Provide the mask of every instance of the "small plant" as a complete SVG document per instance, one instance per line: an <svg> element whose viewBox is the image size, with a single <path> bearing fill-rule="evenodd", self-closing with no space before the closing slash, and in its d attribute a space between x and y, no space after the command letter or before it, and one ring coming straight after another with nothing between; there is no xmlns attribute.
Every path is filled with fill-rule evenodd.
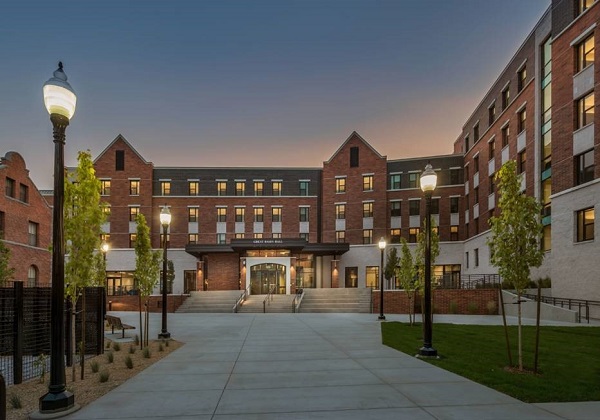
<svg viewBox="0 0 600 420"><path fill-rule="evenodd" d="M94 360L90 362L90 367L93 373L97 373L99 370L99 365L97 361L95 360Z"/></svg>
<svg viewBox="0 0 600 420"><path fill-rule="evenodd" d="M133 367L133 361L131 357L129 356L127 356L125 360L125 364L128 369L132 369Z"/></svg>
<svg viewBox="0 0 600 420"><path fill-rule="evenodd" d="M143 351L143 357L146 358L150 358L151 355L149 347L145 347Z"/></svg>
<svg viewBox="0 0 600 420"><path fill-rule="evenodd" d="M10 399L10 403L12 408L15 409L20 409L23 407L22 404L20 397L17 395L12 395Z"/></svg>
<svg viewBox="0 0 600 420"><path fill-rule="evenodd" d="M120 349L120 344L118 342L114 342L113 345L113 350L116 351L120 351L121 347Z"/></svg>
<svg viewBox="0 0 600 420"><path fill-rule="evenodd" d="M478 313L479 309L478 305L474 302L469 302L467 305L467 309L468 313L473 315Z"/></svg>
<svg viewBox="0 0 600 420"><path fill-rule="evenodd" d="M109 349L110 349L111 345L111 341L108 341L107 339L106 344L106 348Z"/></svg>
<svg viewBox="0 0 600 420"><path fill-rule="evenodd" d="M43 353L42 353L34 360L33 365L35 370L38 374L39 379L40 383L44 383L45 379L46 369L48 356Z"/></svg>
<svg viewBox="0 0 600 420"><path fill-rule="evenodd" d="M136 334L134 338L134 342L137 347L138 345L139 347L140 341L139 335Z"/></svg>
<svg viewBox="0 0 600 420"><path fill-rule="evenodd" d="M165 346L168 347L169 347L169 340L166 340L165 342Z"/></svg>
<svg viewBox="0 0 600 420"><path fill-rule="evenodd" d="M493 315L497 314L497 305L495 301L488 301L486 304L486 308L487 312L489 315Z"/></svg>
<svg viewBox="0 0 600 420"><path fill-rule="evenodd" d="M114 361L114 353L111 351L110 351L106 353L108 363L113 363Z"/></svg>
<svg viewBox="0 0 600 420"><path fill-rule="evenodd" d="M159 343L158 351L161 352L163 352L164 351L163 344L161 343Z"/></svg>
<svg viewBox="0 0 600 420"><path fill-rule="evenodd" d="M449 313L452 314L458 314L458 303L455 301L451 301L449 304Z"/></svg>
<svg viewBox="0 0 600 420"><path fill-rule="evenodd" d="M136 351L136 347L132 345L129 348L129 354L134 354Z"/></svg>
<svg viewBox="0 0 600 420"><path fill-rule="evenodd" d="M110 374L108 371L104 370L99 374L99 382L103 383L107 382L110 376Z"/></svg>

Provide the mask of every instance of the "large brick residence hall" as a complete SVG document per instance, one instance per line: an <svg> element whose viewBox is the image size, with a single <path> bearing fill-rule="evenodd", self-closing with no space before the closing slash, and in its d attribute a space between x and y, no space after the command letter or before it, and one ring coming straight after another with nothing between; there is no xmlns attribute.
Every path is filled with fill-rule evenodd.
<svg viewBox="0 0 600 420"><path fill-rule="evenodd" d="M167 204L173 216L167 239L176 274L172 292L177 294L197 290L231 290L249 288L252 294L264 293L273 287L276 293L292 294L298 288L363 288L376 286L379 275L379 237L386 237L391 246L398 246L401 237L414 244L426 209L418 178L428 162L438 172L438 185L433 195L433 213L440 230L441 248L434 274L444 281L457 282L464 276L496 273L489 261L489 218L499 212L493 176L508 159L517 160L524 193L537 197L543 205L544 247L546 254L543 265L533 273L533 279L551 277L553 296L600 300L598 268L595 258L600 254L595 225L595 209L600 201L600 141L595 129L595 99L600 73L595 71L595 46L599 37L600 5L594 0L554 0L467 119L455 141L452 155L409 158L382 156L376 149L377 139L365 139L354 131L318 168L258 168L162 167L147 161L135 148L136 139L118 136L95 158L95 167L102 184L102 198L109 206L109 219L103 229L111 248L108 254L107 294L121 294L135 288L132 274L134 267L135 215L145 214L152 232L153 247L160 248L161 232L159 212ZM29 225L37 223L39 246L27 249L47 248L50 212L29 180L21 156L9 152L2 161L0 176L6 194L0 198L0 229L5 231L5 242L13 248L25 244ZM15 258L19 279L30 275L27 267L38 267L40 276L47 276L48 255L41 252L39 263ZM35 216L27 218L20 207L29 206ZM28 187L28 202L20 196L22 188Z"/></svg>

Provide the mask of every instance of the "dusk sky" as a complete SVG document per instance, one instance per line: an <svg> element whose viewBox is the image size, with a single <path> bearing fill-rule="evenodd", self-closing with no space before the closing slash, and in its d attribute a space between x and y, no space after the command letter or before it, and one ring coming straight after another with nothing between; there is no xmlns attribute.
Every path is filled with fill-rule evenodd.
<svg viewBox="0 0 600 420"><path fill-rule="evenodd" d="M24 157L33 180L40 189L52 189L53 158L52 127L43 104L42 86L61 61L78 98L77 109L67 132L65 164L75 166L77 151L89 149L95 157L120 133L148 160L159 166L270 166L320 167L355 129L376 149L390 159L452 153L452 146L469 116L550 4L550 0L418 0L375 1L360 0L186 1L19 1L4 2L0 14L0 156L14 150Z"/></svg>

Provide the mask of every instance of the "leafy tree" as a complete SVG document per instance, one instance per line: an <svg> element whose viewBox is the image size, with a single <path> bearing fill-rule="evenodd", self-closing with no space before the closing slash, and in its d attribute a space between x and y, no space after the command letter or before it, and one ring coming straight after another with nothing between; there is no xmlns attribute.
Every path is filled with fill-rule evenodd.
<svg viewBox="0 0 600 420"><path fill-rule="evenodd" d="M9 248L5 245L0 232L0 286L4 286L9 280L13 279L15 269L9 266L11 253Z"/></svg>
<svg viewBox="0 0 600 420"><path fill-rule="evenodd" d="M172 260L168 260L167 265L167 271L166 275L167 281L167 292L169 293L173 293L173 284L175 277L175 275L174 264Z"/></svg>
<svg viewBox="0 0 600 420"><path fill-rule="evenodd" d="M422 299L422 302L424 303L425 270L426 231L425 220L424 218L423 223L417 238L417 245L415 258L417 267L417 288ZM431 273L433 278L435 261L439 255L440 251L439 244L439 233L433 215L430 220L431 232L431 250L430 255ZM433 294L431 294L431 298L433 301ZM423 311L424 304L421 305Z"/></svg>
<svg viewBox="0 0 600 420"><path fill-rule="evenodd" d="M76 346L75 324L77 302L85 287L98 284L98 272L97 261L101 257L98 252L100 248L101 226L105 218L100 200L100 182L96 176L90 151L79 151L78 156L78 165L74 173L65 182L64 230L65 234L67 260L65 266L65 294L71 305L71 313L72 321L71 325L72 345L71 351L74 355ZM75 380L75 365L73 365L73 380ZM83 329L85 323L81 323ZM84 331L81 337L85 337Z"/></svg>
<svg viewBox="0 0 600 420"><path fill-rule="evenodd" d="M143 344L148 345L147 331L148 329L148 298L153 292L158 282L160 270L161 252L152 250L150 238L150 231L145 219L144 215L140 213L136 218L137 226L137 235L135 243L136 266L135 271L135 279L137 283L138 291L140 298L140 332ZM146 308L145 327L142 326L141 317L142 319L142 302Z"/></svg>
<svg viewBox="0 0 600 420"><path fill-rule="evenodd" d="M402 287L406 292L409 304L409 322L412 326L414 322L414 299L417 287L416 276L416 269L412 255L406 241L403 237L401 240L402 246L401 251L401 255L396 273Z"/></svg>
<svg viewBox="0 0 600 420"><path fill-rule="evenodd" d="M399 263L399 258L397 253L397 249L393 246L389 248L387 255L387 259L384 271L384 276L388 282L388 289L390 289L391 279L395 279L396 275L396 268Z"/></svg>
<svg viewBox="0 0 600 420"><path fill-rule="evenodd" d="M543 228L540 219L541 207L535 198L521 193L521 177L517 174L515 161L511 160L504 164L496 174L495 179L498 187L500 215L490 218L491 235L488 241L491 251L491 264L498 267L498 271L502 279L513 284L517 292L518 314L518 347L519 369L523 371L521 324L521 295L529 283L530 267L540 267L544 254L540 246Z"/></svg>

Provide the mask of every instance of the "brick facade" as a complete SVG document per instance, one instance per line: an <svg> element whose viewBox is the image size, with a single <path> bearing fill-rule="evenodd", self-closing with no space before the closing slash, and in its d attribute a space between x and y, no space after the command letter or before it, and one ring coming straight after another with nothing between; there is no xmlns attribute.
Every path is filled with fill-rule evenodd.
<svg viewBox="0 0 600 420"><path fill-rule="evenodd" d="M441 289L434 289L432 292L432 300L433 304L432 309L434 314L453 314L476 315L497 315L499 312L499 295L497 289L473 289L463 290ZM384 291L384 313L405 314L409 313L409 301L406 292L403 290ZM372 297L373 307L373 313L379 313L380 296L379 291L373 291ZM416 309L416 313L420 313L420 304L421 298L417 295L415 305Z"/></svg>

